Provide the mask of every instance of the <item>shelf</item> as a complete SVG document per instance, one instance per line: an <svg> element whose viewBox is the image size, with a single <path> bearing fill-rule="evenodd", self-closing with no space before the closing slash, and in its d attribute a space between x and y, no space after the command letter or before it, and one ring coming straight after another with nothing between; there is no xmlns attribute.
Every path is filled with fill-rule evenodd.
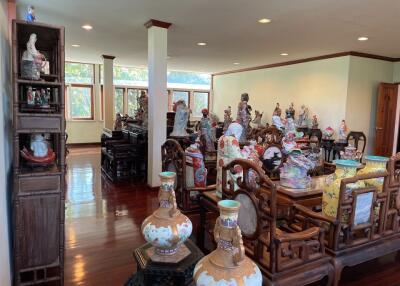
<svg viewBox="0 0 400 286"><path fill-rule="evenodd" d="M23 84L27 85L40 86L57 87L61 87L63 84L60 82L55 82L43 81L37 80L39 81L24 79L17 78L19 79L16 80L18 84Z"/></svg>
<svg viewBox="0 0 400 286"><path fill-rule="evenodd" d="M20 167L17 173L18 173L18 177L26 177L39 176L56 175L60 175L61 173L61 168L55 164L53 164L47 167L36 167L24 166Z"/></svg>

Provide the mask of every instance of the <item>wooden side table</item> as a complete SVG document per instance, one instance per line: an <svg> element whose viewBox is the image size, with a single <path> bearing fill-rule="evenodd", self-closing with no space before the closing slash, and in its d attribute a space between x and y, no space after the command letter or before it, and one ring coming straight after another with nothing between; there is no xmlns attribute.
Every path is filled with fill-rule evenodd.
<svg viewBox="0 0 400 286"><path fill-rule="evenodd" d="M186 240L185 244L191 252L191 254L180 262L174 264L170 263L160 263L154 262L146 255L146 250L151 247L151 244L147 243L134 250L134 257L137 263L137 273L134 274L125 285L126 286L190 286L194 285L193 276L194 267L199 260L204 256L200 249L190 240Z"/></svg>
<svg viewBox="0 0 400 286"><path fill-rule="evenodd" d="M333 149L334 145L334 139L329 139L323 138L321 141L321 146L324 150L325 154L325 161L327 162L331 162L331 153Z"/></svg>

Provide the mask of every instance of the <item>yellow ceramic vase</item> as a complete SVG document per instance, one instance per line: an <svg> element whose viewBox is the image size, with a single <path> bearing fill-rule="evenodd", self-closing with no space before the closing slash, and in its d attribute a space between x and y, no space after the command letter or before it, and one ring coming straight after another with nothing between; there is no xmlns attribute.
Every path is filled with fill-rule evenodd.
<svg viewBox="0 0 400 286"><path fill-rule="evenodd" d="M382 172L386 171L387 162L389 161L389 158L380 156L373 156L369 155L364 157L365 162L366 166L358 172L358 175L366 174L371 173L378 172ZM377 178L373 179L365 180L365 185L371 187L377 187L379 192L381 192L382 191L384 178L383 177L381 178Z"/></svg>
<svg viewBox="0 0 400 286"><path fill-rule="evenodd" d="M360 165L360 163L353 160L335 160L336 169L335 173L331 175L326 178L325 187L323 191L322 204L322 210L325 215L337 218L337 213L339 200L341 179L357 176L357 169ZM365 186L363 182L359 182L352 184L348 185L346 192L351 192L352 189L364 187Z"/></svg>

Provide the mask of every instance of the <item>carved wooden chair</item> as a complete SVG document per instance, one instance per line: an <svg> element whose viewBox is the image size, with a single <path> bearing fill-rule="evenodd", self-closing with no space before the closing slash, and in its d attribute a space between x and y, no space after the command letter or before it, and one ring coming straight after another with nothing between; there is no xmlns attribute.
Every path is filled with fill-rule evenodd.
<svg viewBox="0 0 400 286"><path fill-rule="evenodd" d="M290 227L295 230L299 231L312 226L324 227L327 232L325 242L327 253L333 257L333 264L335 268L335 274L334 285L339 285L342 269L346 266L353 266L364 262L400 250L400 185L399 170L395 169L396 164L400 159L400 153L389 161L389 172L362 175L341 180L337 217L330 217L320 213L314 212L307 208L299 205L294 205L294 213ZM375 187L365 187L349 191L349 185L362 180L384 177L384 185L382 193Z"/></svg>
<svg viewBox="0 0 400 286"><path fill-rule="evenodd" d="M366 136L363 132L359 131L350 131L346 139L347 145L350 144L355 147L364 154L366 146L367 141Z"/></svg>
<svg viewBox="0 0 400 286"><path fill-rule="evenodd" d="M199 197L199 194L205 191L215 190L215 185L212 185L204 187L196 187L188 183L187 177L188 173L187 172L189 168L194 166L188 162L185 152L177 141L173 139L169 139L161 146L162 158L162 171L172 171L177 174L175 184L176 199L178 207L184 212L197 212L199 209L198 201Z"/></svg>
<svg viewBox="0 0 400 286"><path fill-rule="evenodd" d="M242 204L239 212L238 223L244 239L246 254L258 264L263 274L268 280L267 285L304 285L315 282L327 277L329 286L333 279L333 268L329 257L325 254L324 239L324 232L322 228L314 226L294 233L287 233L277 228L277 186L265 174L263 170L251 161L238 159L223 167L222 185L223 189L223 198L238 200ZM241 176L234 182L231 176L227 176L228 172L233 173L242 172Z"/></svg>

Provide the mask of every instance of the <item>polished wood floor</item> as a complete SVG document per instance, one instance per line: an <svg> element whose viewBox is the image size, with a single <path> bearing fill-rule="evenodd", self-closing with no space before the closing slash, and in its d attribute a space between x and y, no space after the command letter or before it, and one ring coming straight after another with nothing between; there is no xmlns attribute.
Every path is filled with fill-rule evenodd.
<svg viewBox="0 0 400 286"><path fill-rule="evenodd" d="M68 157L68 172L67 181L65 238L66 242L65 261L65 285L119 286L124 284L131 274L137 270L132 254L134 249L144 243L140 230L141 223L157 206L156 192L149 189L142 183L128 183L116 185L109 183L101 177L99 148L72 148ZM395 255L391 255L351 268L345 269L341 285L348 286L400 286L400 263L395 260Z"/></svg>

